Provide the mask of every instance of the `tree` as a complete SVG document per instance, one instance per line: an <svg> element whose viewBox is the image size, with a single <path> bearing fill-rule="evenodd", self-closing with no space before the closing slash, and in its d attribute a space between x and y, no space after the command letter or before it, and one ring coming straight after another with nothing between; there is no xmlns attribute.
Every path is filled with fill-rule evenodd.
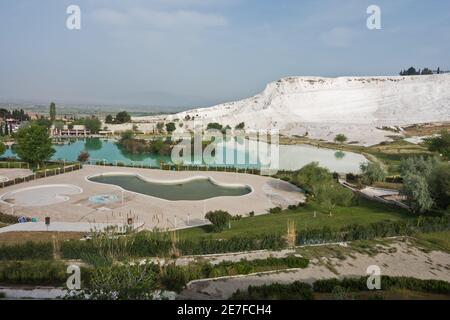
<svg viewBox="0 0 450 320"><path fill-rule="evenodd" d="M447 159L450 159L450 132L448 131L442 131L440 135L436 137L425 139L425 143L430 151L439 153Z"/></svg>
<svg viewBox="0 0 450 320"><path fill-rule="evenodd" d="M224 230L228 224L231 218L231 216L228 212L220 210L216 210L218 211L211 211L206 214L205 217L208 220L212 223L212 227L214 232L220 232Z"/></svg>
<svg viewBox="0 0 450 320"><path fill-rule="evenodd" d="M98 133L100 131L101 127L101 122L98 118L92 117L93 118L88 118L84 119L83 123L86 129L86 130L90 130L91 133L94 134Z"/></svg>
<svg viewBox="0 0 450 320"><path fill-rule="evenodd" d="M318 186L316 193L316 198L319 204L325 208L328 212L331 217L333 212L333 211L337 205L345 206L349 206L353 198L353 193L348 189L333 181L332 183L325 183Z"/></svg>
<svg viewBox="0 0 450 320"><path fill-rule="evenodd" d="M431 194L431 196L437 205L438 206L443 209L447 209L450 205L450 163L442 163L435 168L431 174L428 180Z"/></svg>
<svg viewBox="0 0 450 320"><path fill-rule="evenodd" d="M420 74L423 75L431 75L433 74L432 70L431 70L428 68L424 68Z"/></svg>
<svg viewBox="0 0 450 320"><path fill-rule="evenodd" d="M7 121L5 124L4 131L4 135L7 136L9 135L9 127Z"/></svg>
<svg viewBox="0 0 450 320"><path fill-rule="evenodd" d="M6 147L4 143L2 142L0 142L0 156L3 155L6 150Z"/></svg>
<svg viewBox="0 0 450 320"><path fill-rule="evenodd" d="M128 130L121 133L121 140L129 140L134 138L135 133L131 130Z"/></svg>
<svg viewBox="0 0 450 320"><path fill-rule="evenodd" d="M163 122L159 122L156 124L156 128L159 133L162 133L164 129L164 124Z"/></svg>
<svg viewBox="0 0 450 320"><path fill-rule="evenodd" d="M32 124L29 126L20 128L16 134L16 142L14 148L14 150L21 160L28 162L39 167L43 162L49 160L55 152L53 148L51 139L48 133L47 128L36 124Z"/></svg>
<svg viewBox="0 0 450 320"><path fill-rule="evenodd" d="M378 163L374 163L371 162L367 163L361 163L360 167L362 174L362 179L363 183L370 185L371 185L375 182L377 182L384 181L387 175L387 174L386 170Z"/></svg>
<svg viewBox="0 0 450 320"><path fill-rule="evenodd" d="M312 162L299 170L294 176L294 183L301 187L306 191L310 193L315 194L319 185L332 182L332 176L328 169L319 166L318 162Z"/></svg>
<svg viewBox="0 0 450 320"><path fill-rule="evenodd" d="M403 177L403 192L407 197L411 210L416 213L425 213L429 211L432 207L434 203L431 197L429 187L426 178L422 175L409 174Z"/></svg>
<svg viewBox="0 0 450 320"><path fill-rule="evenodd" d="M53 122L48 119L42 116L41 117L34 121L37 125L43 126L47 128L48 130L51 127L52 123Z"/></svg>
<svg viewBox="0 0 450 320"><path fill-rule="evenodd" d="M56 106L54 102L51 102L49 110L50 120L51 122L55 121L56 117Z"/></svg>
<svg viewBox="0 0 450 320"><path fill-rule="evenodd" d="M420 175L425 177L425 179L428 179L431 173L438 164L439 162L435 157L429 157L425 158L421 156L419 157L410 157L402 160L399 167L400 171L400 175L403 177L410 175Z"/></svg>
<svg viewBox="0 0 450 320"><path fill-rule="evenodd" d="M54 124L55 129L59 132L61 132L64 128L64 123L61 121L55 121Z"/></svg>
<svg viewBox="0 0 450 320"><path fill-rule="evenodd" d="M90 156L88 152L84 151L83 151L79 153L78 157L78 161L81 162L87 162Z"/></svg>
<svg viewBox="0 0 450 320"><path fill-rule="evenodd" d="M117 114L115 118L115 123L120 124L127 123L131 121L131 116L125 111L124 111L117 113Z"/></svg>
<svg viewBox="0 0 450 320"><path fill-rule="evenodd" d="M176 130L176 126L174 122L169 122L171 123L167 123L166 126L166 130L169 134Z"/></svg>
<svg viewBox="0 0 450 320"><path fill-rule="evenodd" d="M105 119L105 123L110 124L114 123L113 122L113 118L112 115L108 114Z"/></svg>
<svg viewBox="0 0 450 320"><path fill-rule="evenodd" d="M209 129L222 130L223 128L223 126L221 124L217 123L208 123L207 127L207 131Z"/></svg>
<svg viewBox="0 0 450 320"><path fill-rule="evenodd" d="M347 137L343 134L339 134L334 138L334 142L339 143L343 143L347 141Z"/></svg>
<svg viewBox="0 0 450 320"><path fill-rule="evenodd" d="M245 128L245 124L246 123L242 122L237 125L235 127L236 130L243 130Z"/></svg>
<svg viewBox="0 0 450 320"><path fill-rule="evenodd" d="M149 263L141 263L135 264L125 263L120 265L114 265L106 267L98 267L94 269L86 286L79 292L75 292L73 295L69 294L68 297L72 297L84 299L97 300L152 300L154 297L154 293L157 288L158 265Z"/></svg>

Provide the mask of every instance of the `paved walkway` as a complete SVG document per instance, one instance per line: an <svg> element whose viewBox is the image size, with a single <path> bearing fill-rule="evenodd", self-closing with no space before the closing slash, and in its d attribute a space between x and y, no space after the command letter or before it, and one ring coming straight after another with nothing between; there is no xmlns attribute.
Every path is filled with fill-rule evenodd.
<svg viewBox="0 0 450 320"><path fill-rule="evenodd" d="M42 221L48 216L54 221L100 223L126 223L129 216L133 217L135 222L145 222L145 228L152 230L155 226L160 229L176 229L202 225L206 224L205 215L208 211L224 210L233 215L247 215L252 211L257 215L267 213L271 208L279 206L284 208L290 205L304 201L304 194L290 185L286 182L268 177L256 175L206 171L169 171L119 167L97 166L84 165L83 169L68 173L19 184L2 189L0 194L10 194L6 198L13 202L15 196L27 197L29 193L26 188L35 187L40 194L33 197L56 197L53 191L43 186L56 185L73 185L82 189L83 193L67 195L66 201L52 204L28 206L14 205L0 201L0 211L18 216L34 217ZM247 195L234 197L218 197L200 201L170 201L137 193L126 191L115 185L100 184L89 181L86 177L107 173L115 173L138 174L147 179L162 181L173 181L189 179L196 177L210 177L220 184L242 184L251 186L253 191ZM90 199L104 195L115 196L119 200L106 203L98 203Z"/></svg>
<svg viewBox="0 0 450 320"><path fill-rule="evenodd" d="M32 171L28 169L15 169L17 168L10 169L2 168L4 169L0 169L0 183L15 179L16 178L20 178L28 176L32 174Z"/></svg>

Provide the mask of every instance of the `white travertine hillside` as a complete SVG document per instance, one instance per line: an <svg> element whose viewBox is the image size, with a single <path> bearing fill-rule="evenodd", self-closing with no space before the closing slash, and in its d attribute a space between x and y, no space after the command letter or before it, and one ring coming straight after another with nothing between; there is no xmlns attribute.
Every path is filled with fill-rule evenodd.
<svg viewBox="0 0 450 320"><path fill-rule="evenodd" d="M450 74L424 76L360 77L322 78L318 77L288 77L268 84L263 92L253 97L239 101L226 103L211 107L192 110L169 116L167 120L174 119L184 120L187 115L205 123L216 122L233 127L239 123L245 122L246 130L253 130L275 128L288 135L303 135L307 133L310 138L332 140L337 133L345 133L350 141L356 141L360 144L369 145L385 140L387 135L392 135L392 132L376 129L383 126L402 126L410 124L450 121Z"/></svg>

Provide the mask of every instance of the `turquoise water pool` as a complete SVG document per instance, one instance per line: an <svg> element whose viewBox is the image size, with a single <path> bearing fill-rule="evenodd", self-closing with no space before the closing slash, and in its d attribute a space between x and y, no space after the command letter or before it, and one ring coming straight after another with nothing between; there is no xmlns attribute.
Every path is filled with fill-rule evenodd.
<svg viewBox="0 0 450 320"><path fill-rule="evenodd" d="M146 180L137 175L119 174L109 174L90 177L88 180L93 182L114 185L118 186L126 190L163 199L172 201L187 200L193 201L204 200L217 197L241 196L251 193L251 188L247 186L224 186L215 183L208 178L197 178L193 180L172 183L168 182L155 182Z"/></svg>
<svg viewBox="0 0 450 320"><path fill-rule="evenodd" d="M167 163L171 163L170 157L151 154L131 154L121 149L114 140L110 140L95 138L87 138L89 139L68 140L64 140L59 144L54 144L55 153L51 160L59 160L76 161L78 156L81 151L86 151L90 153L90 162L103 161L110 163L120 162L129 165L134 163L138 165L141 163L146 165L159 166L160 161ZM332 171L341 172L359 172L360 163L368 161L362 155L350 152L345 152L305 145L279 145L279 170L296 170L311 162L315 161ZM220 145L224 151L224 159L227 159L227 166L233 166L243 168L259 168L261 162L255 163L249 159L256 153L255 147L250 145L250 147L244 143L235 143L231 140ZM16 156L10 148L3 155L7 157ZM240 163L237 159L245 158L245 163Z"/></svg>

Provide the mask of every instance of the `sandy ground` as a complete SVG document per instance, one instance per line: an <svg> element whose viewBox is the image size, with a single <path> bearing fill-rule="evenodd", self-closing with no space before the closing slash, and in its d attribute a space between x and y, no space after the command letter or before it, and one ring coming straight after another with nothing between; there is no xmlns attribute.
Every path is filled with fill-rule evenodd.
<svg viewBox="0 0 450 320"><path fill-rule="evenodd" d="M256 175L216 172L185 171L181 172L130 168L91 166L87 165L81 170L20 184L2 189L2 196L12 191L35 186L65 184L70 184L82 188L82 193L67 195L67 201L53 204L38 206L12 206L6 202L0 203L0 210L5 213L34 217L41 221L48 215L54 222L125 223L128 216L133 217L135 223L145 223L144 228L151 229L155 227L172 229L205 224L204 216L206 212L219 209L225 210L234 215L239 214L243 215L253 211L257 214L267 213L269 209L278 206L286 207L304 200L303 193L285 187L285 182L271 178ZM219 183L240 184L250 185L254 191L250 194L238 197L221 197L200 201L169 201L148 196L124 191L123 203L121 188L111 185L98 184L89 181L85 178L95 174L117 172L136 173L150 179L159 180L175 180L198 176L204 176L211 177ZM113 194L118 196L118 201L105 204L96 204L89 201L89 196ZM46 193L42 197L49 197ZM40 197L38 192L35 196ZM45 188L40 191L45 192Z"/></svg>
<svg viewBox="0 0 450 320"><path fill-rule="evenodd" d="M404 276L422 279L431 279L442 280L450 282L450 254L439 251L434 251L426 253L413 246L408 242L394 242L388 249L373 256L360 253L356 253L344 260L333 258L312 259L310 265L307 269L297 269L279 272L264 273L252 275L232 277L215 280L202 280L190 282L185 290L180 294L179 299L227 299L238 289L245 290L251 285L256 286L274 283L290 283L297 281L312 283L316 280L339 277L353 277L366 276L367 266L376 265L381 269L381 276Z"/></svg>
<svg viewBox="0 0 450 320"><path fill-rule="evenodd" d="M7 181L15 179L15 178L27 176L32 174L32 171L28 169L0 169L0 183L4 181Z"/></svg>

